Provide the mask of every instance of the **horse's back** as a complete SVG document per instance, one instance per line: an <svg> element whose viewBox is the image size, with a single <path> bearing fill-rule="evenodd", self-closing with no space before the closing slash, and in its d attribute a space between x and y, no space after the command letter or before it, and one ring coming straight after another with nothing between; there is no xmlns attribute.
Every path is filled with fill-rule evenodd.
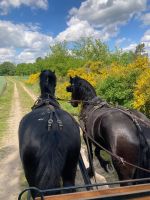
<svg viewBox="0 0 150 200"><path fill-rule="evenodd" d="M59 186L60 177L67 162L71 162L71 154L74 159L72 162L74 166L76 166L80 150L80 135L79 128L77 124L71 116L66 112L60 109L56 111L58 117L56 117L55 113L52 117L53 122L50 129L48 129L48 121L50 118L50 112L45 108L36 109L29 113L21 120L19 128L19 145L21 160L22 160L26 176L30 186L34 186L45 189L49 187L50 188ZM59 127L58 118L61 120L63 127Z"/></svg>
<svg viewBox="0 0 150 200"><path fill-rule="evenodd" d="M36 140L36 137L40 137L45 134L52 135L53 132L57 132L60 137L65 137L72 138L74 134L78 139L80 136L79 131L79 127L77 123L72 116L65 111L60 109L57 109L57 113L58 119L54 113L51 117L49 116L51 115L48 109L42 108L40 109L38 109L34 110L23 117L20 123L19 130L19 137L24 137L27 133L28 131ZM53 120L51 127L48 131L48 120L51 119ZM62 128L60 127L59 126L58 120L60 120L62 124Z"/></svg>
<svg viewBox="0 0 150 200"><path fill-rule="evenodd" d="M88 119L87 124L87 129L94 137L98 135L99 135L101 139L102 137L107 140L108 139L113 143L116 143L116 138L123 138L129 140L134 144L138 144L138 140L137 131L136 125L134 124L132 119L127 115L119 110L107 107L106 108L104 107L105 108L95 110L90 116Z"/></svg>
<svg viewBox="0 0 150 200"><path fill-rule="evenodd" d="M31 148L36 149L44 148L42 147L47 144L47 145L52 146L57 140L57 146L60 142L61 146L65 149L70 148L79 148L80 144L80 133L78 125L74 119L66 112L62 110L61 109L57 110L57 114L62 123L62 127L59 126L58 120L55 115L53 116L52 117L53 122L50 129L48 129L48 121L50 118L50 113L46 111L48 110L46 109L38 109L36 110L31 112L24 117L21 121L19 128L19 138L20 146L26 146L23 149L28 145L31 150Z"/></svg>

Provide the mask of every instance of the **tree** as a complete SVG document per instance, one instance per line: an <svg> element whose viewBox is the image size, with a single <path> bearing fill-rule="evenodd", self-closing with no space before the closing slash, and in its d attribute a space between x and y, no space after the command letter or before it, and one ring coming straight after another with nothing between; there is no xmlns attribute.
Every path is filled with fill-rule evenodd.
<svg viewBox="0 0 150 200"><path fill-rule="evenodd" d="M98 39L86 38L81 38L79 41L75 42L74 48L73 50L73 54L80 58L81 58L87 61L97 61L99 60L105 62L103 63L107 63L108 59L109 51L107 45L103 43L99 40Z"/></svg>
<svg viewBox="0 0 150 200"><path fill-rule="evenodd" d="M38 62L42 60L41 56L40 58L39 56L37 59L36 57L36 62Z"/></svg>
<svg viewBox="0 0 150 200"><path fill-rule="evenodd" d="M11 76L15 74L15 71L16 67L13 63L9 62L5 62L1 64L0 67L0 74L1 76L6 75L10 75Z"/></svg>
<svg viewBox="0 0 150 200"><path fill-rule="evenodd" d="M50 49L51 51L50 56L59 57L65 57L69 55L69 52L67 46L67 42L65 41L63 42L59 42L54 45L50 45Z"/></svg>
<svg viewBox="0 0 150 200"><path fill-rule="evenodd" d="M140 56L145 54L145 44L144 43L140 43L142 44L138 44L136 47L135 52L135 57Z"/></svg>
<svg viewBox="0 0 150 200"><path fill-rule="evenodd" d="M114 104L118 104L126 107L130 107L131 109L133 102L133 95L134 87L136 80L137 73L133 71L131 73L118 76L110 76L102 82L97 85L97 93L103 98L109 102L113 103Z"/></svg>

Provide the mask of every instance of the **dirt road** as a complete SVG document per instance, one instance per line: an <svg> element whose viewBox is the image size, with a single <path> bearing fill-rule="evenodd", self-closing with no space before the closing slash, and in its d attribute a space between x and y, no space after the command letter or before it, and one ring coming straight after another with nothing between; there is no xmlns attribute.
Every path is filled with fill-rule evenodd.
<svg viewBox="0 0 150 200"><path fill-rule="evenodd" d="M17 135L18 129L18 125L20 120L22 116L21 108L20 104L18 91L16 85L16 83L12 83L14 84L14 91L10 113L8 117L8 128L5 135L4 140L3 138L2 144L0 148L0 200L16 200L19 192L20 192L19 178L18 174L19 174L21 170L21 166L18 151L18 133Z"/></svg>
<svg viewBox="0 0 150 200"><path fill-rule="evenodd" d="M18 86L15 81L14 83L12 80L12 84L14 85L14 92L11 105L11 109L8 118L8 128L6 131L5 136L2 141L0 148L0 200L16 200L21 190L20 185L20 175L22 171L22 168L19 156L18 143L18 129L19 123L21 119L25 113L23 111L23 106L21 103L21 97L22 93L26 93L28 97L32 99L32 101L36 101L36 96L29 91L24 85L20 84L21 88L21 94L19 89L18 91ZM100 176L101 182L105 182L105 181L104 177ZM84 153L83 151L82 154Z"/></svg>

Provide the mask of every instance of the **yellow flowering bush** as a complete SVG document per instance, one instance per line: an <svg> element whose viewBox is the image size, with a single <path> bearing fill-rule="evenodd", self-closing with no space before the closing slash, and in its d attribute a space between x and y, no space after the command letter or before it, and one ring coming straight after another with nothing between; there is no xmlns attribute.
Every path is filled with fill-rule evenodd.
<svg viewBox="0 0 150 200"><path fill-rule="evenodd" d="M133 104L134 108L140 110L144 112L149 116L150 116L150 68L148 68L143 71L143 72L139 77L136 83L136 85L134 93L134 102Z"/></svg>
<svg viewBox="0 0 150 200"><path fill-rule="evenodd" d="M103 62L99 61L88 61L83 67L75 69L75 70L72 69L68 70L67 76L68 75L73 77L77 75L85 79L90 82L93 86L96 86L97 82L102 81L106 79L111 76L124 76L131 71L131 67L133 68L137 67L133 64L132 65L130 66L124 67L126 66L120 66L120 65L116 63L112 63L110 66L106 67L103 66Z"/></svg>
<svg viewBox="0 0 150 200"><path fill-rule="evenodd" d="M90 61L86 63L83 67L84 69L85 67L85 69L97 74L98 73L99 74L101 70L101 69L103 66L104 65L102 61Z"/></svg>
<svg viewBox="0 0 150 200"><path fill-rule="evenodd" d="M84 68L79 68L75 70L69 70L67 74L69 76L73 77L77 75L78 76L79 76L84 79L91 83L91 85L96 86L96 75L94 73L90 72L89 72Z"/></svg>
<svg viewBox="0 0 150 200"><path fill-rule="evenodd" d="M102 80L104 80L111 76L120 76L125 77L125 76L133 71L141 73L144 70L149 66L149 61L147 57L137 57L137 58L134 62L129 64L126 66L122 66L116 63L113 63L109 66L101 69L100 74Z"/></svg>
<svg viewBox="0 0 150 200"><path fill-rule="evenodd" d="M121 103L121 105L129 107L133 106L136 109L140 110L149 116L150 116L150 63L148 58L140 56L133 62L125 66L123 66L117 63L113 63L109 66L105 66L102 61L91 61L87 62L84 66L76 69L68 69L67 76L75 77L76 75L88 81L97 89L98 95L102 96L105 99L114 103ZM70 99L70 93L66 93L66 88L69 84L64 77L58 81L56 89L56 96L65 99ZM39 73L31 74L26 82L31 85L37 84L39 77Z"/></svg>
<svg viewBox="0 0 150 200"><path fill-rule="evenodd" d="M70 99L70 95L72 95L70 93L66 91L66 88L69 84L69 82L62 82L64 83L58 82L57 86L56 87L56 96L63 99Z"/></svg>
<svg viewBox="0 0 150 200"><path fill-rule="evenodd" d="M121 76L122 74L122 76L126 74L126 72L125 74L126 68L118 65L119 64L112 64L111 66L103 68L100 73L101 73L100 76L101 76L101 80L104 80L111 76Z"/></svg>
<svg viewBox="0 0 150 200"><path fill-rule="evenodd" d="M26 79L25 83L32 85L38 82L40 73L34 73L36 74L31 74L27 80Z"/></svg>

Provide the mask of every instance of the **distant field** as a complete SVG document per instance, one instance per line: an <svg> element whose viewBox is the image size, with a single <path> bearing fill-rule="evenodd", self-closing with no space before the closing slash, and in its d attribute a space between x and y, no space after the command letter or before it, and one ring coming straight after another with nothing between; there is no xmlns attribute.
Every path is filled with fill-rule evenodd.
<svg viewBox="0 0 150 200"><path fill-rule="evenodd" d="M6 85L6 80L4 76L0 76L0 96L3 91Z"/></svg>

